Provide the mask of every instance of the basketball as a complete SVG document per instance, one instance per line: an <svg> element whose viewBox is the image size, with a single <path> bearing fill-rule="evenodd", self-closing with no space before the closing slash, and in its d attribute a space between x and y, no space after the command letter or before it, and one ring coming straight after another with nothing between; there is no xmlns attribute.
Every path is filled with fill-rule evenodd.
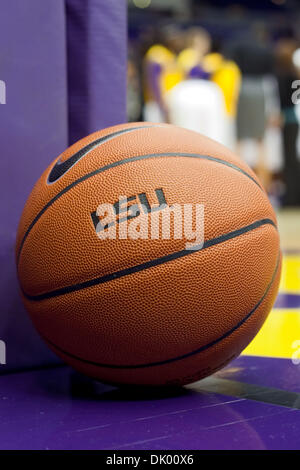
<svg viewBox="0 0 300 470"><path fill-rule="evenodd" d="M17 270L24 304L39 334L57 355L77 370L91 377L107 383L146 385L184 385L214 373L240 354L261 328L276 298L280 278L281 260L276 217L265 191L255 174L242 160L222 145L198 133L171 125L144 122L118 125L87 136L70 147L47 168L34 187L26 203L18 228L16 247Z"/></svg>

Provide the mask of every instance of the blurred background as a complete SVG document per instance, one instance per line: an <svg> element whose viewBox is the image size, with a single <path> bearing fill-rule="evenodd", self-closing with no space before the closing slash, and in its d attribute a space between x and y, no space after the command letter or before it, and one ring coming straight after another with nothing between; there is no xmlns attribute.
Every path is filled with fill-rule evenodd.
<svg viewBox="0 0 300 470"><path fill-rule="evenodd" d="M253 168L263 183L275 208L297 209L300 205L300 138L299 133L300 111L300 57L300 3L296 0L253 0L249 1L201 0L128 0L128 99L127 112L129 121L145 120L159 122L167 122L200 132L224 144L232 149ZM287 245L298 244L296 232L292 229ZM298 210L290 219L295 229L300 219Z"/></svg>
<svg viewBox="0 0 300 470"><path fill-rule="evenodd" d="M277 214L282 248L284 254L281 283L278 297L273 309L261 331L243 353L247 355L291 358L299 342L300 318L300 126L300 2L296 0L246 0L242 1L208 0L128 0L128 63L127 112L129 121L146 120L157 122L167 122L197 131L222 143L229 147L254 170L264 185Z"/></svg>

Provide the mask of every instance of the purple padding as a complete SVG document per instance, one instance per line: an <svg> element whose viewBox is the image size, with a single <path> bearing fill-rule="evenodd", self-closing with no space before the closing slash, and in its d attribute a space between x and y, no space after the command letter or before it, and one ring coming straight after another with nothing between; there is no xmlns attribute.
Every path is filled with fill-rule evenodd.
<svg viewBox="0 0 300 470"><path fill-rule="evenodd" d="M64 4L59 0L11 0L1 5L0 24L0 79L6 83L6 104L0 104L0 229L0 339L6 341L7 355L7 366L0 365L0 373L16 368L41 364L53 361L54 357L39 338L22 306L18 291L15 269L14 252L16 229L24 204L33 185L47 165L67 146L67 109Z"/></svg>
<svg viewBox="0 0 300 470"><path fill-rule="evenodd" d="M16 368L32 367L57 360L39 338L22 306L19 295L15 271L14 252L16 229L23 207L33 185L47 165L72 142L98 129L124 121L126 116L126 2L109 2L105 0L25 0L11 0L1 6L0 23L0 80L6 83L6 104L0 104L0 221L0 340L6 341L7 353L7 365L0 365L0 374Z"/></svg>
<svg viewBox="0 0 300 470"><path fill-rule="evenodd" d="M69 104L69 139L71 144L86 135L97 130L126 121L126 81L127 59L127 24L126 20L127 2L123 1L91 0L66 0L68 48L68 82Z"/></svg>

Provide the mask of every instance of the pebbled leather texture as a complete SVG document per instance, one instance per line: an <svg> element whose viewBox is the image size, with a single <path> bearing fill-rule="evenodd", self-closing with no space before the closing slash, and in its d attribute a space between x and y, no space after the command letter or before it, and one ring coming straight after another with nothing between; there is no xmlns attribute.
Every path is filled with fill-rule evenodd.
<svg viewBox="0 0 300 470"><path fill-rule="evenodd" d="M166 124L132 123L113 127L90 135L70 147L47 168L35 186L25 206L19 227L16 246L18 273L25 305L40 334L60 357L82 372L107 382L151 385L184 384L213 373L239 354L259 331L276 297L280 276L280 250L275 214L259 181L247 165L225 147L197 133ZM250 230L198 251L151 267L149 262L184 250L186 239L98 240L90 214L102 203L114 203L121 196L131 196L146 193L151 204L157 203L154 190L162 187L168 205L192 203L204 204L205 241L212 240L262 220L269 221ZM56 181L48 185L48 176L57 161L63 162L97 139L124 129L130 131L105 140L98 146L94 147ZM83 284L96 278L103 278L107 281L61 293L60 289ZM128 270L129 274L112 278L111 273ZM152 154L156 157L140 159L132 158ZM134 270L138 265L146 265L148 269ZM194 158L192 154L214 158ZM58 295L46 296L53 291L58 291Z"/></svg>

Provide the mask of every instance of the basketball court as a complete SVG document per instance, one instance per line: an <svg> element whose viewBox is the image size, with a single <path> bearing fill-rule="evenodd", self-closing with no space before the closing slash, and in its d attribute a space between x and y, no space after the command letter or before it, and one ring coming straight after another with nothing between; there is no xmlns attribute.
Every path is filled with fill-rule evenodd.
<svg viewBox="0 0 300 470"><path fill-rule="evenodd" d="M203 450L300 450L300 198L297 172L300 167L300 105L291 101L292 85L300 72L300 38L293 12L300 18L300 9L288 0L246 2L246 7L221 0L211 2L163 0L64 0L9 0L0 16L0 115L0 220L0 450L102 450L113 459L134 451L181 451L180 456ZM100 237L111 229L174 207L202 203L205 219L203 236L191 250L181 237L152 237ZM100 204L111 205L115 220L103 222ZM279 70L267 65L274 47ZM244 54L238 49L245 30L248 34ZM278 232L282 254L282 272L278 291L280 258ZM243 56L254 58L250 72ZM258 46L252 49L252 34Z"/></svg>
<svg viewBox="0 0 300 470"><path fill-rule="evenodd" d="M41 369L0 376L1 449L111 449L118 450L213 449L299 449L300 402L300 240L295 235L295 215L294 211L279 212L279 221L284 258L283 271L279 293L274 307L261 331L241 356L215 375L174 392L150 392L120 389L85 379L64 366Z"/></svg>

